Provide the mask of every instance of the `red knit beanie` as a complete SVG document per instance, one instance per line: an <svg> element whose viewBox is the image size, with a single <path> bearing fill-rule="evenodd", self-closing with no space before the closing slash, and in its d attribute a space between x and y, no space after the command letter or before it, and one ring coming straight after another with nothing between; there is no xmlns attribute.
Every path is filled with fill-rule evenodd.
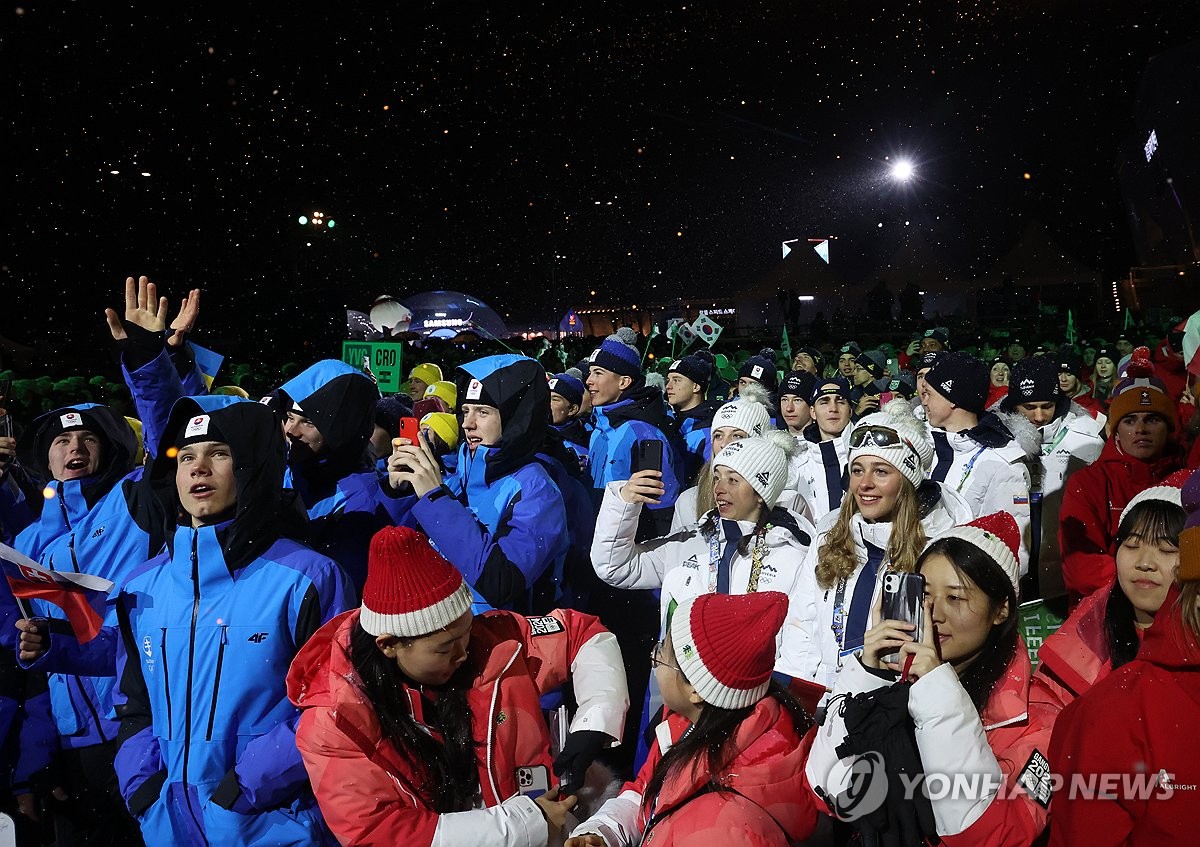
<svg viewBox="0 0 1200 847"><path fill-rule="evenodd" d="M788 596L775 590L741 595L705 594L681 603L675 610L671 620L670 630L676 662L687 679L706 704L726 709L736 709L754 705L765 695L774 667L776 655L776 639L788 611Z"/></svg>
<svg viewBox="0 0 1200 847"><path fill-rule="evenodd" d="M472 595L461 574L434 549L424 535L408 527L385 527L374 535L369 548L368 569L360 613L360 624L365 631L376 636L385 634L410 638L423 636L443 629L466 613L472 606Z"/></svg>

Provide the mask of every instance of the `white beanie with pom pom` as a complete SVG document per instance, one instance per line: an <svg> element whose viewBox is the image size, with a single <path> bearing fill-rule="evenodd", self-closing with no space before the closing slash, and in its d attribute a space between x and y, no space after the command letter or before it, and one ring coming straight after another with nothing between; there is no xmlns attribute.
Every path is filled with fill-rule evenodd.
<svg viewBox="0 0 1200 847"><path fill-rule="evenodd" d="M801 449L794 436L778 430L768 430L760 436L738 440L727 445L713 461L713 467L724 466L738 473L763 499L768 509L775 506L786 484L789 460Z"/></svg>

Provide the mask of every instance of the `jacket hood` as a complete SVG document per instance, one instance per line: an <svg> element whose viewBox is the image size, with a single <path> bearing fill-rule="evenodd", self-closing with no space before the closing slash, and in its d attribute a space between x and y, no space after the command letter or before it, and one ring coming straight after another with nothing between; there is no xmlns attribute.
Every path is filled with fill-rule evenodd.
<svg viewBox="0 0 1200 847"><path fill-rule="evenodd" d="M995 729L1028 719L1029 690L1032 676L1032 666L1024 639L1018 636L1013 655L999 681L994 687L980 716L984 731Z"/></svg>
<svg viewBox="0 0 1200 847"><path fill-rule="evenodd" d="M724 404L716 401L705 401L691 409L676 413L675 420L679 425L686 420L695 420L700 427L710 426L717 410Z"/></svg>
<svg viewBox="0 0 1200 847"><path fill-rule="evenodd" d="M1007 424L1013 416L1009 415L1001 416L993 412L989 412L980 417L976 426L966 431L971 438L978 443L991 448L1001 448L1008 444L1014 437Z"/></svg>
<svg viewBox="0 0 1200 847"><path fill-rule="evenodd" d="M811 824L809 807L799 799L806 790L804 765L808 756L809 744L803 742L804 733L795 726L790 715L773 697L767 696L760 700L753 710L738 726L730 743L731 760L720 781L767 812L793 840L806 837ZM665 782L658 798L657 809L662 813L696 795L708 782L711 775L703 767L691 767L676 774ZM676 715L671 715L671 721L682 720ZM685 808L680 814L689 814Z"/></svg>
<svg viewBox="0 0 1200 847"><path fill-rule="evenodd" d="M1137 659L1165 668L1181 670L1200 670L1200 640L1183 623L1181 612L1181 592L1177 584L1172 584L1167 596L1155 617L1154 624L1146 631Z"/></svg>
<svg viewBox="0 0 1200 847"><path fill-rule="evenodd" d="M338 360L322 360L306 369L277 390L283 413L294 409L313 421L325 442L324 450L317 458L339 476L365 467L365 452L373 432L375 407L380 397L377 386L371 379L352 366Z"/></svg>
<svg viewBox="0 0 1200 847"><path fill-rule="evenodd" d="M1111 666L1111 655L1106 632L1106 608L1115 580L1105 588L1094 592L1083 599L1055 633L1045 640L1038 653L1040 665L1060 680L1074 693L1080 694L1089 689Z"/></svg>
<svg viewBox="0 0 1200 847"><path fill-rule="evenodd" d="M531 462L545 440L548 427L549 393L545 371L537 361L523 356L504 354L479 359L459 367L454 374L459 399L458 422L462 425L462 405L474 403L494 406L499 410L502 429L501 440L487 449L485 479L488 485Z"/></svg>
<svg viewBox="0 0 1200 847"><path fill-rule="evenodd" d="M221 524L216 532L231 570L253 561L282 535L295 533L305 519L298 500L283 489L286 450L275 413L265 405L226 394L181 398L173 406L164 431L164 444L171 445L187 422L201 415L208 415L224 436L233 453L237 503L233 519ZM172 519L167 527L167 545L173 548L175 529L180 524L190 524L190 517L183 512L175 482L176 460L163 449L150 468L151 481L155 494Z"/></svg>
<svg viewBox="0 0 1200 847"><path fill-rule="evenodd" d="M640 421L653 425L666 434L677 430L674 420L667 414L665 401L661 390L653 386L645 386L627 390L617 402L596 410L607 419L611 427L615 428L622 423L632 420Z"/></svg>
<svg viewBox="0 0 1200 847"><path fill-rule="evenodd" d="M340 692L356 677L348 652L350 633L358 618L359 610L353 609L334 617L314 633L299 651L291 663L286 682L288 698L299 708L334 706Z"/></svg>
<svg viewBox="0 0 1200 847"><path fill-rule="evenodd" d="M109 407L97 404L86 403L57 409L37 417L18 440L17 457L23 468L42 484L49 482L51 478L48 462L48 452L53 436L62 430L61 416L71 412L79 413L87 423L96 428L103 443L101 459L96 473L82 481L81 488L89 508L110 491L114 485L132 471L139 446L138 437L125 419Z"/></svg>

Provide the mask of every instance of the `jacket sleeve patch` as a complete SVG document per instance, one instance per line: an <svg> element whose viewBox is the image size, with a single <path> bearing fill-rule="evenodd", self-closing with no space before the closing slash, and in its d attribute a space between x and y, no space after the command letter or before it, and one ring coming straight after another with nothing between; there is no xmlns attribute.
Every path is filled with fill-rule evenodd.
<svg viewBox="0 0 1200 847"><path fill-rule="evenodd" d="M561 621L554 617L550 616L526 617L532 636L536 636L557 634L565 631L565 627Z"/></svg>
<svg viewBox="0 0 1200 847"><path fill-rule="evenodd" d="M1048 809L1052 793L1052 776L1050 764L1040 751L1035 749L1026 765L1016 778L1016 783L1036 802Z"/></svg>

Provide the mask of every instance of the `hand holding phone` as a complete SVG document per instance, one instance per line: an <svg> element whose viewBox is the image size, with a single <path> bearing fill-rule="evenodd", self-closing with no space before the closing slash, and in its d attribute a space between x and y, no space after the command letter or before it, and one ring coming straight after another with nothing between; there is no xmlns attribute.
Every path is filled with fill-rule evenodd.
<svg viewBox="0 0 1200 847"><path fill-rule="evenodd" d="M918 573L886 573L883 579L882 602L882 619L911 624L915 627L910 633L913 640L919 643L924 638L924 609L925 577ZM885 664L895 664L899 657L899 653L891 653L880 657Z"/></svg>
<svg viewBox="0 0 1200 847"><path fill-rule="evenodd" d="M640 439L636 444L634 460L632 469L634 472L651 470L661 472L663 465L663 441L656 439Z"/></svg>

